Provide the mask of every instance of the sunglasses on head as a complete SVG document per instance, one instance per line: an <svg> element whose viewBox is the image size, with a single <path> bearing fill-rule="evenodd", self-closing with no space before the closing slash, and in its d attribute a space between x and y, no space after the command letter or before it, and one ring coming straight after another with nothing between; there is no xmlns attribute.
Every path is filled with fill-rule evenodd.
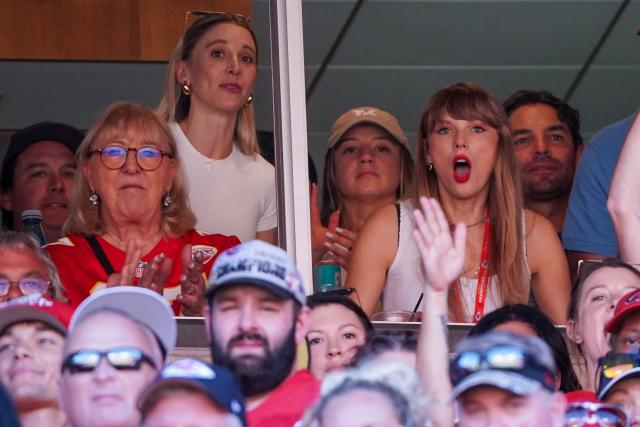
<svg viewBox="0 0 640 427"><path fill-rule="evenodd" d="M619 375L631 369L640 367L640 349L634 349L634 351L627 353L615 353L611 352L602 357L598 361L598 372L599 384L598 389L601 390L612 380Z"/></svg>
<svg viewBox="0 0 640 427"><path fill-rule="evenodd" d="M17 283L20 290L23 295L41 294L45 294L50 283L51 282L37 277L26 277L28 278L23 278L17 281L12 281L6 278L0 278L0 296L6 296L9 292L12 284Z"/></svg>
<svg viewBox="0 0 640 427"><path fill-rule="evenodd" d="M340 287L337 288L326 290L321 293L324 295L332 295L344 297L348 297L352 294L355 294L359 306L362 307L359 295L356 288L350 287L348 288Z"/></svg>
<svg viewBox="0 0 640 427"><path fill-rule="evenodd" d="M122 347L103 351L85 349L73 353L66 358L62 365L62 372L68 370L71 374L91 372L96 369L102 359L105 358L112 367L117 370L139 370L143 362L149 364L152 368L156 369L156 365L150 357L137 348L131 347Z"/></svg>
<svg viewBox="0 0 640 427"><path fill-rule="evenodd" d="M538 363L536 359L522 349L514 346L506 345L497 345L485 350L469 350L458 353L450 367L450 374L452 382L455 385L471 374L483 370L500 370L518 373L523 376L537 381L544 387L551 391L555 391L555 374L545 367Z"/></svg>
<svg viewBox="0 0 640 427"><path fill-rule="evenodd" d="M565 427L580 427L589 426L612 427L629 427L629 419L624 409L620 406L602 403L588 402L577 402L568 405L565 415Z"/></svg>
<svg viewBox="0 0 640 427"><path fill-rule="evenodd" d="M201 10L197 11L187 11L185 18L185 25L183 33L185 33L188 27L189 19L192 16L197 17L198 19L207 17L230 20L241 24L246 26L250 26L251 22L250 18L244 15L226 12L212 11L206 11Z"/></svg>

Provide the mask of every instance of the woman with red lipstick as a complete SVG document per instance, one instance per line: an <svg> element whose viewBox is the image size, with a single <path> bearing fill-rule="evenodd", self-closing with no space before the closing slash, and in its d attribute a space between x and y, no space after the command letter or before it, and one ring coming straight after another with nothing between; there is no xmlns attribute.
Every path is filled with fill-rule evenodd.
<svg viewBox="0 0 640 427"><path fill-rule="evenodd" d="M205 279L218 253L239 243L236 237L204 233L194 230L195 218L188 205L185 181L175 143L165 122L153 112L137 104L121 102L108 107L90 129L77 151L79 167L74 179L69 218L63 230L67 236L45 247L57 267L70 303L75 307L92 293L111 286L134 285L146 287L163 295L172 305L176 314L201 317L204 300Z"/></svg>
<svg viewBox="0 0 640 427"><path fill-rule="evenodd" d="M407 139L396 118L386 111L373 107L362 107L352 108L341 115L332 126L329 137L324 169L322 206L320 212L317 208L317 187L313 186L311 191L312 205L311 218L314 261L318 261L327 255L346 269L348 265L350 252L359 229L371 213L387 205L393 204L404 195L412 180L413 165L411 154L407 146Z"/></svg>
<svg viewBox="0 0 640 427"><path fill-rule="evenodd" d="M412 237L414 226L412 212L419 205L418 198L424 196L436 198L451 224L464 223L468 227L464 273L451 287L449 303L450 321L475 322L486 313L506 303L527 303L532 293L539 307L557 324L565 323L570 287L566 259L560 243L549 221L532 212L524 210L510 134L505 114L493 96L473 83L459 83L439 90L430 100L420 122L416 161L415 196L373 214L361 230L352 255L347 285L358 289L365 311L372 314L382 298L382 310L412 310L419 307L424 278L417 247Z"/></svg>
<svg viewBox="0 0 640 427"><path fill-rule="evenodd" d="M191 12L187 15L200 16L185 32L172 55L167 73L164 96L158 109L161 116L168 122L184 164L188 183L190 205L196 216L198 228L210 232L221 232L239 237L241 241L258 238L272 243L276 242L277 211L274 168L260 156L256 137L252 97L257 68L257 45L255 36L247 18L227 13Z"/></svg>

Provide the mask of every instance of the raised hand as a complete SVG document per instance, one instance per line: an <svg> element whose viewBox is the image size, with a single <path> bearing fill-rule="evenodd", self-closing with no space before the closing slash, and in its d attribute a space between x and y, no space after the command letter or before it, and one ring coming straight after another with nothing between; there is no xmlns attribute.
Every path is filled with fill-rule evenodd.
<svg viewBox="0 0 640 427"><path fill-rule="evenodd" d="M436 291L446 291L451 283L462 274L465 258L466 231L466 224L456 224L455 231L452 237L448 222L438 202L432 198L420 197L421 209L414 210L416 228L413 233L423 262L427 285Z"/></svg>
<svg viewBox="0 0 640 427"><path fill-rule="evenodd" d="M202 316L204 304L205 281L202 274L203 266L203 254L197 253L194 257L192 254L192 246L188 244L184 246L181 255L183 273L180 277L181 293L177 297L178 302L180 302L182 314L186 316Z"/></svg>

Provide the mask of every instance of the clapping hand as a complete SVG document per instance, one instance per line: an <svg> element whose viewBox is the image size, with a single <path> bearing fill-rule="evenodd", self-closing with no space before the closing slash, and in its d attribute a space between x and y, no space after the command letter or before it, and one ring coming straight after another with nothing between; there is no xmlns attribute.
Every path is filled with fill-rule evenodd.
<svg viewBox="0 0 640 427"><path fill-rule="evenodd" d="M138 286L150 289L162 295L165 284L171 272L173 263L170 258L166 258L164 254L158 254L144 267L144 271L138 282ZM107 287L129 285L133 285L134 281L135 272L140 261L141 251L132 240L127 245L125 261L120 272L110 275L107 282Z"/></svg>
<svg viewBox="0 0 640 427"><path fill-rule="evenodd" d="M462 274L465 259L466 239L466 224L458 223L452 236L447 220L442 209L436 199L421 197L420 201L421 209L414 210L416 228L413 233L423 262L427 285L434 291L447 291L450 284Z"/></svg>
<svg viewBox="0 0 640 427"><path fill-rule="evenodd" d="M181 255L183 273L180 277L181 293L176 297L181 306L181 311L184 316L202 316L204 304L204 294L206 286L202 273L204 257L201 253L192 254L192 246L188 243L183 249Z"/></svg>

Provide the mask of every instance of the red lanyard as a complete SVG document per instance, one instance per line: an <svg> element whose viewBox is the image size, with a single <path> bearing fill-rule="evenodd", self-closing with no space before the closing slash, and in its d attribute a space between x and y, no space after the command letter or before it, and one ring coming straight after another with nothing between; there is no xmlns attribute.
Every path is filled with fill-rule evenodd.
<svg viewBox="0 0 640 427"><path fill-rule="evenodd" d="M490 213L488 206L485 217L484 235L483 239L480 263L478 274L474 314L472 319L473 323L477 323L483 315L486 301L486 297L489 279L489 246L491 230Z"/></svg>

